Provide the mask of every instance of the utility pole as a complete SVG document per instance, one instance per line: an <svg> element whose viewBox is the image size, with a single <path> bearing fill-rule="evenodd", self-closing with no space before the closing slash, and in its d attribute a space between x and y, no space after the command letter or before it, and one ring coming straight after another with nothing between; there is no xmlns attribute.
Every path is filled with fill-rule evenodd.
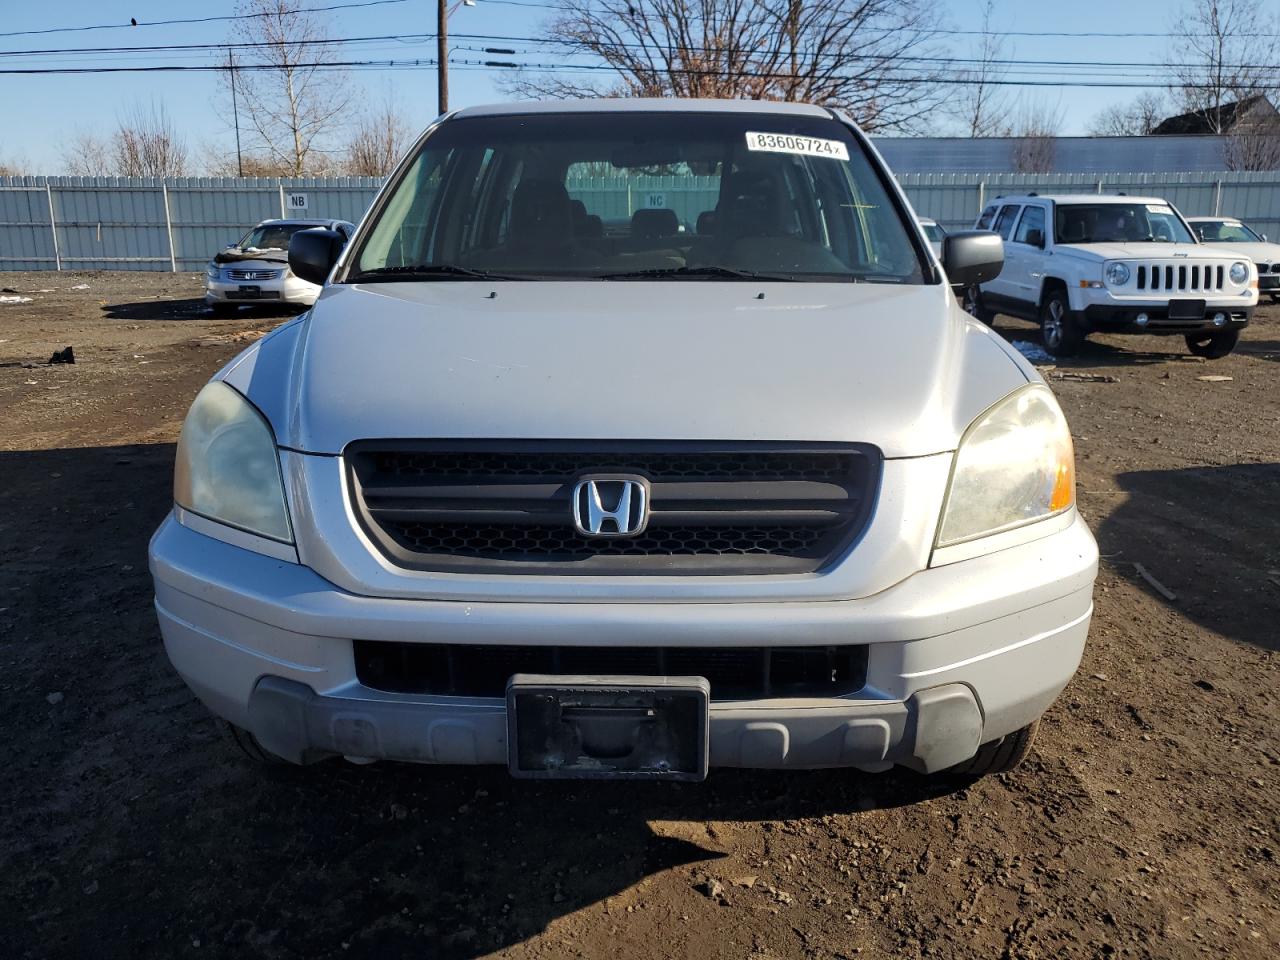
<svg viewBox="0 0 1280 960"><path fill-rule="evenodd" d="M447 0L437 0L438 19L437 42L438 74L438 105L440 115L448 111L447 19L448 15Z"/></svg>
<svg viewBox="0 0 1280 960"><path fill-rule="evenodd" d="M233 98L233 112L236 143L238 176L243 177L243 165L241 151L240 132L238 120L238 106L235 71L231 48L228 46L228 67Z"/></svg>

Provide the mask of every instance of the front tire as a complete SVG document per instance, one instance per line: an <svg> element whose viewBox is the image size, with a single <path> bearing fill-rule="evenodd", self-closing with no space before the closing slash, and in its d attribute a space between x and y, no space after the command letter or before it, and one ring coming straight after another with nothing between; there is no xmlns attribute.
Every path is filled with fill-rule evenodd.
<svg viewBox="0 0 1280 960"><path fill-rule="evenodd" d="M1040 322L1042 342L1047 352L1056 358L1067 358L1077 354L1085 338L1071 310L1065 289L1054 289L1049 292L1041 308Z"/></svg>
<svg viewBox="0 0 1280 960"><path fill-rule="evenodd" d="M988 309L984 306L980 287L973 285L964 290L962 301L963 310L986 325L992 325L995 317L995 312Z"/></svg>
<svg viewBox="0 0 1280 960"><path fill-rule="evenodd" d="M980 746L974 757L944 771L945 775L975 778L1011 771L1021 763L1030 752L1039 726L1039 719L1030 724L1000 739Z"/></svg>
<svg viewBox="0 0 1280 960"><path fill-rule="evenodd" d="M1220 359L1230 354L1238 342L1240 330L1231 330L1212 334L1190 334L1185 337L1188 349L1193 355L1210 359Z"/></svg>

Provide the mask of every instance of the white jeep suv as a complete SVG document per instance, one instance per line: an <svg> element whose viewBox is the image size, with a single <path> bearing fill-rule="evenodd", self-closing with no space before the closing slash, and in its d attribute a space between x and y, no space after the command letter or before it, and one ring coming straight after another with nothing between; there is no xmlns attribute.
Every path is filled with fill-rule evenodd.
<svg viewBox="0 0 1280 960"><path fill-rule="evenodd" d="M1192 229L1172 205L1160 198L1089 195L1040 196L1031 194L999 198L982 211L976 228L998 232L1004 243L1005 265L997 278L965 290L965 310L988 323L997 312L1039 321L1046 350L1058 358L1074 355L1089 332L1183 335L1192 354L1212 358L1224 357L1233 349L1258 300L1258 275L1250 258L1199 243Z"/></svg>

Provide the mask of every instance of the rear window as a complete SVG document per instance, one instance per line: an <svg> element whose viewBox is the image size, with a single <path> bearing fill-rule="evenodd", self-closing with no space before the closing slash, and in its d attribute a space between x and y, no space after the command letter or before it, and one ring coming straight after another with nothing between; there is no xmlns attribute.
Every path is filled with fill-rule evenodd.
<svg viewBox="0 0 1280 960"><path fill-rule="evenodd" d="M993 229L1001 235L1002 239L1007 241L1011 239L1013 229L1020 207L1019 205L1006 205L1001 208L1000 213L994 224Z"/></svg>
<svg viewBox="0 0 1280 960"><path fill-rule="evenodd" d="M833 119L762 114L602 113L476 117L447 121L427 138L371 225L346 280L433 279L477 274L524 279L741 279L736 275L794 280L923 283L924 267L885 179L852 132Z"/></svg>

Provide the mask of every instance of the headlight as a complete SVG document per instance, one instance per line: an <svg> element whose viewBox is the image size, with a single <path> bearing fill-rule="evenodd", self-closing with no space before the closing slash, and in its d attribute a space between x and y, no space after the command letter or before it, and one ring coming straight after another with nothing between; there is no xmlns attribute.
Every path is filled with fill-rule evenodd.
<svg viewBox="0 0 1280 960"><path fill-rule="evenodd" d="M1113 262L1108 264L1105 269L1105 277L1108 283L1114 286L1121 286L1128 282L1130 275L1130 271L1127 265L1121 262Z"/></svg>
<svg viewBox="0 0 1280 960"><path fill-rule="evenodd" d="M220 275L219 267L211 263L207 268L206 275L209 280L218 280Z"/></svg>
<svg viewBox="0 0 1280 960"><path fill-rule="evenodd" d="M1072 441L1066 421L1050 391L1038 383L1017 391L985 412L967 430L957 451L937 539L939 547L1016 527L1064 511L1074 503L1074 462Z"/></svg>
<svg viewBox="0 0 1280 960"><path fill-rule="evenodd" d="M293 542L274 437L268 423L248 401L228 385L214 381L205 386L196 397L183 424L176 455L174 499L180 506L210 519L283 542Z"/></svg>
<svg viewBox="0 0 1280 960"><path fill-rule="evenodd" d="M1237 262L1230 267L1229 276L1232 283L1238 285L1242 285L1247 282L1249 275L1248 267L1245 263Z"/></svg>

